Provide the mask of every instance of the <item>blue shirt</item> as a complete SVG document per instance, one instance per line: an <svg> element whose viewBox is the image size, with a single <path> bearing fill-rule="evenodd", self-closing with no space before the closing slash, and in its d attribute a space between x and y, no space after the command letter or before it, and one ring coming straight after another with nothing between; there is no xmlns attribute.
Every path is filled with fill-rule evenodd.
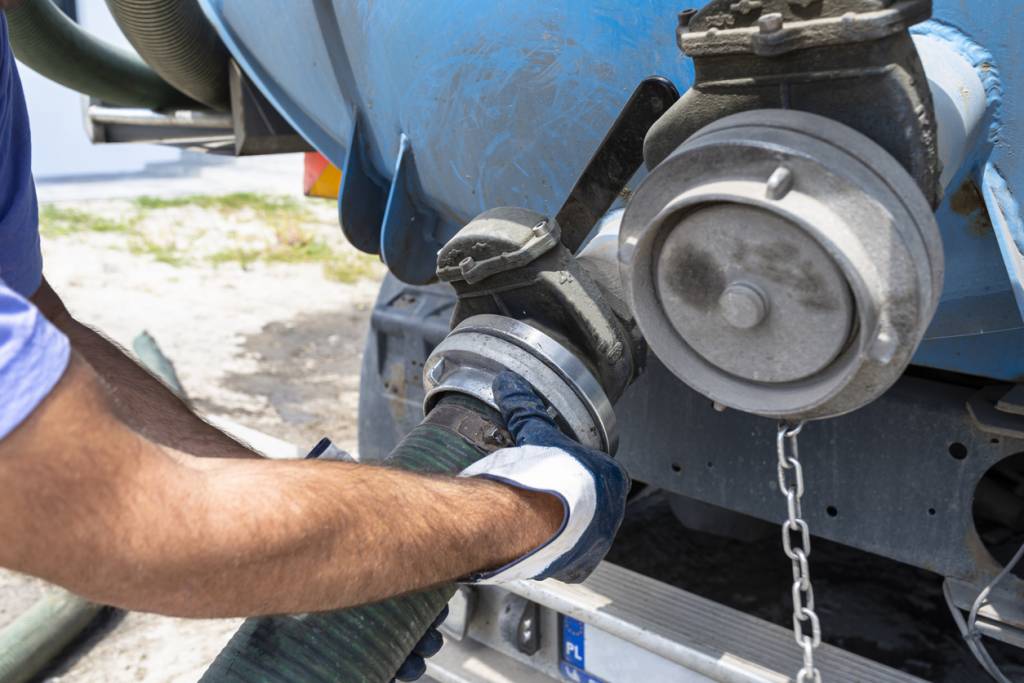
<svg viewBox="0 0 1024 683"><path fill-rule="evenodd" d="M70 349L67 338L53 327L27 299L37 290L41 282L42 262L39 240L37 203L31 171L31 153L28 117L20 80L8 40L6 18L0 10L0 439L4 438L28 416L59 381L67 365Z"/></svg>

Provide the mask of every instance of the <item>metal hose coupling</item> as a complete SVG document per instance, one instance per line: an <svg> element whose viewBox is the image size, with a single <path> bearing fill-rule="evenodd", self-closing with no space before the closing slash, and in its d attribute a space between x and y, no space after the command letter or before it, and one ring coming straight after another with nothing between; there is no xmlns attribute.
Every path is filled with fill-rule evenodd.
<svg viewBox="0 0 1024 683"><path fill-rule="evenodd" d="M492 388L493 378L504 369L512 370L528 381L546 402L553 417L562 429L584 445L613 454L617 445L616 420L612 404L596 376L580 358L552 336L529 322L498 315L484 314L470 317L459 323L434 351L424 365L425 412L429 413L443 396L453 394L468 395L496 409Z"/></svg>

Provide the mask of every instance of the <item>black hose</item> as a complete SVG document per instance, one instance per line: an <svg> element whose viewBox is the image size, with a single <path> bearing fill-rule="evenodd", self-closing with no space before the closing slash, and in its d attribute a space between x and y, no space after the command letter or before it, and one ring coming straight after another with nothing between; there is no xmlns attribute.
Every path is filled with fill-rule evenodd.
<svg viewBox="0 0 1024 683"><path fill-rule="evenodd" d="M165 80L184 93L214 109L224 111L229 110L229 54L213 27L203 13L196 0L107 0L107 4L117 23L129 41L147 63Z"/></svg>
<svg viewBox="0 0 1024 683"><path fill-rule="evenodd" d="M247 619L203 676L200 683L329 683L385 683L391 680L409 653L453 595L456 586L449 585L426 591L359 607L334 612ZM397 446L386 460L387 465L425 473L458 473L502 443L511 443L499 415L484 405L466 396L444 397L426 419ZM502 436L493 438L495 427Z"/></svg>
<svg viewBox="0 0 1024 683"><path fill-rule="evenodd" d="M196 103L167 83L137 56L95 38L70 19L49 0L26 0L6 11L12 48L17 58L42 75L76 91L98 98L106 103L124 106L154 109L181 108L196 108Z"/></svg>

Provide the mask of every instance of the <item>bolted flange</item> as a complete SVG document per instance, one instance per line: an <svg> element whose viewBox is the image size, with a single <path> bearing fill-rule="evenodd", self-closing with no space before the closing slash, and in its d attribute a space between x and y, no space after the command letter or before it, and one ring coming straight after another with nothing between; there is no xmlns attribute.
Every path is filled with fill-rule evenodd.
<svg viewBox="0 0 1024 683"><path fill-rule="evenodd" d="M718 403L747 412L791 420L822 418L849 412L875 399L902 374L934 313L942 287L943 255L938 229L929 204L913 179L887 152L863 135L831 119L798 111L764 110L733 115L707 126L684 143L643 181L627 207L620 234L620 267L627 299L649 346L677 376Z"/></svg>

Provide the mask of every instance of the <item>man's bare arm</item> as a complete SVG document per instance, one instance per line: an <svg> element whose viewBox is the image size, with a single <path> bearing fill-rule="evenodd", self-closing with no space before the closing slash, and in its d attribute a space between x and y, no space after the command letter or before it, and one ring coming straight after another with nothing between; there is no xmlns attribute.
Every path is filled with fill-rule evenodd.
<svg viewBox="0 0 1024 683"><path fill-rule="evenodd" d="M130 609L196 617L210 617L324 610L364 603L464 576L475 570L503 565L541 544L556 532L564 516L561 502L548 494L530 493L483 480L423 476L385 468L337 462L198 459L164 449L129 429L115 415L108 392L87 363L73 355L68 371L51 395L0 446L0 564L59 584L94 601Z"/></svg>
<svg viewBox="0 0 1024 683"><path fill-rule="evenodd" d="M113 407L118 417L130 427L158 444L184 451L200 457L252 458L257 454L198 417L187 404L113 342L72 317L59 297L45 280L31 300L49 320L69 338L72 346L96 371L108 386L114 399Z"/></svg>

